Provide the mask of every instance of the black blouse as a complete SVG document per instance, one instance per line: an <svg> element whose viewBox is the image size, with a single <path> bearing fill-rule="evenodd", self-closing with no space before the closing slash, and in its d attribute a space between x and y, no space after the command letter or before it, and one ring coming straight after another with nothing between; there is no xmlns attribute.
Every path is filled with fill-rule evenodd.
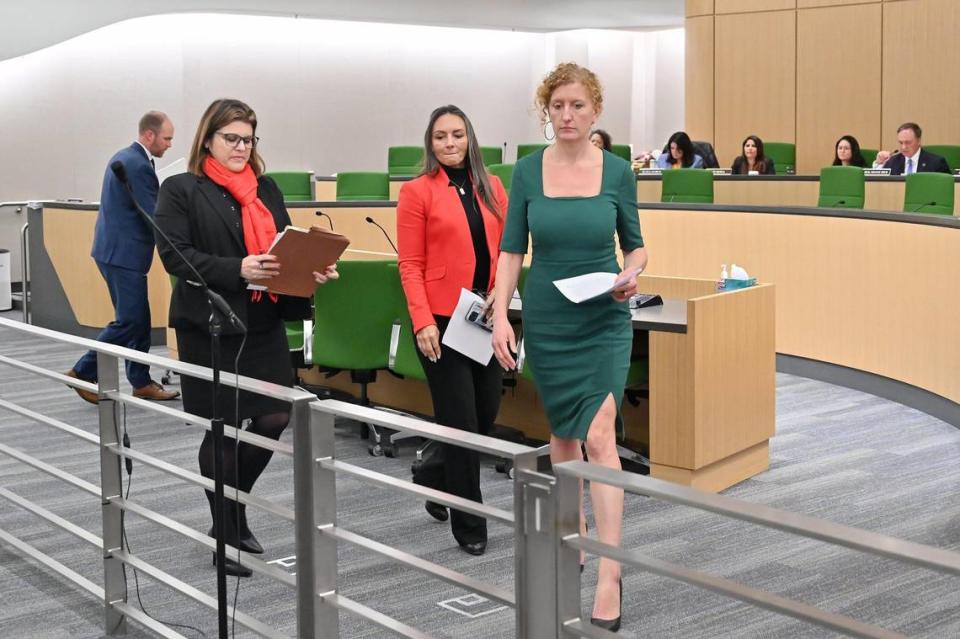
<svg viewBox="0 0 960 639"><path fill-rule="evenodd" d="M450 188L456 189L467 218L475 254L475 267L472 286L473 291L486 293L490 277L490 255L482 216L467 169L461 168L443 167L450 182Z"/></svg>

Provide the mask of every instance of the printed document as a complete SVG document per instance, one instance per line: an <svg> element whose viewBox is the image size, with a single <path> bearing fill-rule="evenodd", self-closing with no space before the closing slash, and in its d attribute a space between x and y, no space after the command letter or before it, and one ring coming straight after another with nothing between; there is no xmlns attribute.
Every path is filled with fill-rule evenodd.
<svg viewBox="0 0 960 639"><path fill-rule="evenodd" d="M635 278L642 272L642 268L635 268L619 277L617 273L601 272L588 273L583 275L554 281L553 283L568 300L577 304L597 298L611 292L616 288Z"/></svg>
<svg viewBox="0 0 960 639"><path fill-rule="evenodd" d="M487 365L493 356L492 337L491 331L475 322L483 318L473 316L477 314L476 304L484 305L485 300L471 291L462 288L459 299L442 340L443 345L453 349L483 365Z"/></svg>

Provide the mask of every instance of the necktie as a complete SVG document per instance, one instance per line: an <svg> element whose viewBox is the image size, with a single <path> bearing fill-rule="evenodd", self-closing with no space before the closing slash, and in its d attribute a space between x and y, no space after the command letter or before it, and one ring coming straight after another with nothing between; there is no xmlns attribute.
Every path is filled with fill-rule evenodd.
<svg viewBox="0 0 960 639"><path fill-rule="evenodd" d="M907 158L906 173L908 175L913 173L913 167L912 158Z"/></svg>
<svg viewBox="0 0 960 639"><path fill-rule="evenodd" d="M150 159L151 166L152 166L154 170L156 169L155 164L155 162L153 158Z"/></svg>

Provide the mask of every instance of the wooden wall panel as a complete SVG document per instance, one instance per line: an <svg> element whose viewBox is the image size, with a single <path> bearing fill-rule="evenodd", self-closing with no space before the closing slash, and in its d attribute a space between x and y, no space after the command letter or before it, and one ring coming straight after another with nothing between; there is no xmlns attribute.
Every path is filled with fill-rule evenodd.
<svg viewBox="0 0 960 639"><path fill-rule="evenodd" d="M685 57L685 129L692 139L710 141L714 140L714 16L686 18Z"/></svg>
<svg viewBox="0 0 960 639"><path fill-rule="evenodd" d="M796 106L797 174L816 174L833 160L833 145L842 134L853 134L865 148L879 148L881 131L881 3L797 11L797 102ZM857 25L857 38L850 38L850 25Z"/></svg>
<svg viewBox="0 0 960 639"><path fill-rule="evenodd" d="M714 0L686 0L685 7L685 16L688 18L698 16L713 15L714 11Z"/></svg>
<svg viewBox="0 0 960 639"><path fill-rule="evenodd" d="M756 12L796 9L796 0L715 0L715 13L718 15L722 14Z"/></svg>
<svg viewBox="0 0 960 639"><path fill-rule="evenodd" d="M715 21L715 107L715 146L720 166L730 166L734 157L740 153L740 144L747 135L756 134L766 141L795 142L796 84L796 11L778 11L716 16Z"/></svg>
<svg viewBox="0 0 960 639"><path fill-rule="evenodd" d="M799 9L848 5L862 5L868 3L880 4L882 0L797 0L797 8Z"/></svg>
<svg viewBox="0 0 960 639"><path fill-rule="evenodd" d="M916 121L924 130L923 140L928 144L960 144L960 120L957 116L957 105L960 101L960 84L957 80L957 69L960 64L960 50L957 46L957 35L960 31L960 3L955 0L905 0L898 2L886 2L883 6L883 92L882 131L884 148L894 148L897 126L906 121Z"/></svg>

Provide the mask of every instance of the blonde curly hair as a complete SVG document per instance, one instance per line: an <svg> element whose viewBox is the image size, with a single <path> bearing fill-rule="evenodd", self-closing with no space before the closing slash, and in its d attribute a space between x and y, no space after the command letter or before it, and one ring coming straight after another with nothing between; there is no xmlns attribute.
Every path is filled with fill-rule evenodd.
<svg viewBox="0 0 960 639"><path fill-rule="evenodd" d="M548 106L551 96L558 87L578 82L585 87L597 112L602 111L603 97L602 85L596 75L589 69L572 62L566 62L558 65L545 77L537 89L535 97L534 104L539 114L541 124L545 124L549 118L548 113Z"/></svg>

